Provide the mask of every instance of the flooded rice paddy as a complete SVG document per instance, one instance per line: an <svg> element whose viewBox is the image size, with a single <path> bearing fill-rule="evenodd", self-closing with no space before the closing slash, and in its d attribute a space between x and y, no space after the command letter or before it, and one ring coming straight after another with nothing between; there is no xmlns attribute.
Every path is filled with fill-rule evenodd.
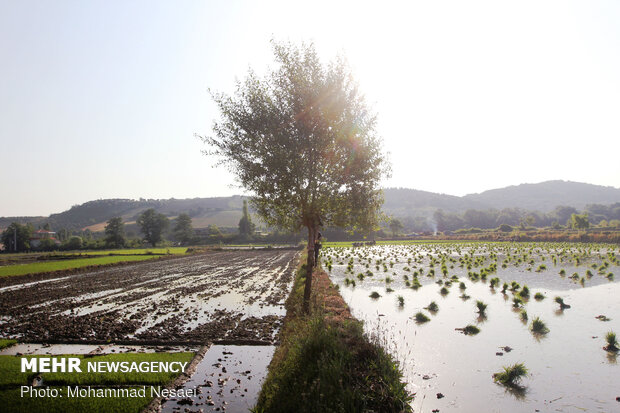
<svg viewBox="0 0 620 413"><path fill-rule="evenodd" d="M203 412L221 411L240 412L247 412L256 404L262 383L267 374L267 367L270 362L275 350L275 346L238 346L214 345L209 348L201 362L197 366L195 371L190 379L184 383L183 388L196 390L196 396L191 398L172 398L162 401L161 411L165 413L182 411Z"/></svg>
<svg viewBox="0 0 620 413"><path fill-rule="evenodd" d="M26 342L69 343L75 342L96 343L106 342L163 344L203 343L211 341L272 343L276 341L276 334L285 313L283 304L292 283L296 251L284 250L251 251L214 251L199 255L158 262L148 262L66 276L35 276L23 281L18 277L6 277L0 280L0 338L13 338Z"/></svg>
<svg viewBox="0 0 620 413"><path fill-rule="evenodd" d="M578 411L601 412L620 411L620 367L617 363L617 354L604 350L606 333L612 330L620 333L620 274L618 246L574 244L462 244L447 243L381 246L357 248L325 248L321 261L355 316L365 322L366 331L393 354L400 363L410 390L416 394L413 404L415 412L469 412ZM494 382L493 374L516 363L524 363L530 373L516 386L504 386ZM530 331L535 317L540 317L549 331L545 334L537 334ZM481 331L477 334L464 334L463 329L470 324ZM430 321L416 321L416 313L423 313ZM569 308L561 309L555 297L560 297ZM476 301L482 301L486 308L481 315ZM432 301L438 306L436 311L429 310Z"/></svg>

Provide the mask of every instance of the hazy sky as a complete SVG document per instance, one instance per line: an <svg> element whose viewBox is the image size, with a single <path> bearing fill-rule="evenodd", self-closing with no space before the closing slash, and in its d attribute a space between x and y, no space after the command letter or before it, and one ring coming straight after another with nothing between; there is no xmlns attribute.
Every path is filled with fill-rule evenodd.
<svg viewBox="0 0 620 413"><path fill-rule="evenodd" d="M527 182L563 179L620 187L620 1L369 2L313 1L300 2L168 1L48 1L0 0L0 216L47 215L90 200L105 198L174 198L220 196L241 193L225 170L211 168L213 161L200 153L204 146L193 134L209 134L213 121L218 115L206 88L231 92L235 78L243 78L250 66L261 74L273 61L269 40L313 40L326 62L340 52L346 56L368 101L379 114L379 129L392 162L393 176L384 186L400 186L458 195Z"/></svg>

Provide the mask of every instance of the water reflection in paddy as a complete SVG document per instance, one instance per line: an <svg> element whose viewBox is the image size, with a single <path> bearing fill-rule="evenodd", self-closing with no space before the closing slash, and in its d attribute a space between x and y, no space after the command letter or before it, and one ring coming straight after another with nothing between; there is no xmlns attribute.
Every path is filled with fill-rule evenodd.
<svg viewBox="0 0 620 413"><path fill-rule="evenodd" d="M407 256L420 247L375 247L365 253L374 257L370 266L375 275L359 280L355 275L368 270L363 259L355 257L352 274L346 272L349 257L341 250L342 259L333 258L332 278L339 286L343 297L351 307L353 314L366 323L366 329L399 359L411 390L417 394L413 404L415 411L483 411L487 412L556 411L595 411L608 412L620 408L616 399L620 394L620 369L614 356L603 350L605 333L610 330L620 331L620 284L596 273L585 281L585 288L569 278L575 271L584 276L592 263L599 265L605 259L593 254L578 266L569 260L554 266L546 256L547 269L538 273L526 270L530 265L498 267L497 273L487 276L501 278L500 289L491 289L488 282L480 281L472 282L467 276L468 270L455 265L448 272L449 277L456 275L460 279L452 284L447 295L441 296L436 280L446 280L435 263L436 277L418 276L422 286L416 291L405 286L403 275L407 273L410 280L414 267L428 273L429 263L427 256L419 263L407 263ZM513 293L501 294L501 284L513 281L530 286L530 298L524 306L530 321L538 315L551 330L545 337L537 338L528 330L528 324L521 321L518 309L513 308ZM492 374L516 362L524 362L532 373L523 381L525 392L511 392L493 382ZM476 336L466 336L454 329L476 324L482 331ZM386 271L375 269L375 260L382 256L395 264ZM475 307L476 299L488 304L486 319L480 318ZM420 310L432 319L427 324L417 324L412 316ZM554 296L560 296L572 307L560 312ZM433 314L424 309L433 300L439 305L439 311ZM460 281L465 283L468 300L461 298ZM345 286L344 278L356 279L356 287ZM539 302L533 298L536 292L544 293L547 298ZM608 322L599 321L595 317L602 314L612 319ZM397 298L400 294L404 299L404 307L399 308ZM543 261L535 254L534 270ZM369 297L373 290L382 296L376 300ZM608 270L620 274L618 266L612 265ZM567 276L561 277L558 271L565 268ZM394 281L386 285L385 276L391 277ZM504 350L505 345L513 348L509 353ZM437 398L439 392L446 397Z"/></svg>

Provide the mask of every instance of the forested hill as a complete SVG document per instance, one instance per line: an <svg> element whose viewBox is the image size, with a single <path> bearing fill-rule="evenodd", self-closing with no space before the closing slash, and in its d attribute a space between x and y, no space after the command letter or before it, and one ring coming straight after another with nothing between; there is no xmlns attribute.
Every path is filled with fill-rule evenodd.
<svg viewBox="0 0 620 413"><path fill-rule="evenodd" d="M466 199L463 197L404 188L386 188L384 191L384 202L383 209L388 215L399 216L407 216L414 212L419 215L424 215L426 212L432 214L435 210L440 209L451 212L462 212L468 209L486 209L487 206L477 201Z"/></svg>
<svg viewBox="0 0 620 413"><path fill-rule="evenodd" d="M592 204L609 204L620 202L620 189L616 188L568 181L555 180L532 184L525 184L490 190L477 194L470 194L461 197L403 188L389 188L384 190L385 197L384 210L388 215L397 216L427 216L438 208L447 212L462 213L469 209L483 210L492 209L517 208L532 211L549 212L560 206L568 206L581 210Z"/></svg>
<svg viewBox="0 0 620 413"><path fill-rule="evenodd" d="M472 194L461 197L403 188L388 188L384 190L385 200L383 209L386 214L394 217L415 219L417 217L431 218L436 210L441 209L446 213L461 214L469 210L501 210L506 208L545 212L553 211L557 206L570 206L582 211L587 205L596 204L609 205L620 201L620 189L582 183L563 181L548 181L536 184L525 184L486 191L479 194ZM181 213L188 213L192 218L194 227L201 228L214 224L223 227L236 227L241 216L243 197L239 196L227 197L159 200L145 199L136 200L126 199L109 199L92 201L74 206L66 211L46 217L12 217L0 218L0 228L6 228L11 222L16 221L23 223L30 222L37 226L49 223L54 230L61 228L74 229L88 228L94 231L103 230L106 221L113 217L121 216L126 223L134 222L139 214L147 208L152 208L170 217L175 217Z"/></svg>
<svg viewBox="0 0 620 413"><path fill-rule="evenodd" d="M534 184L525 184L490 190L477 194L472 194L462 197L464 201L476 202L490 208L500 209L507 208L519 208L544 212L548 212L560 205L571 206L580 210L591 204L608 204L620 202L620 189L616 188L576 182L555 180Z"/></svg>
<svg viewBox="0 0 620 413"><path fill-rule="evenodd" d="M0 217L0 228L4 228L14 221L23 223L30 222L36 226L49 223L52 229L66 228L71 229L79 229L88 228L94 231L103 230L106 222L113 217L122 217L124 222L130 223L135 221L140 213L149 208L153 208L159 212L169 217L175 217L181 213L187 213L192 217L194 226L198 228L214 224L224 227L228 226L232 227L236 226L241 216L243 197L239 196L225 197L157 200L151 199L134 200L130 199L109 199L90 201L80 205L75 205L66 211L45 217Z"/></svg>

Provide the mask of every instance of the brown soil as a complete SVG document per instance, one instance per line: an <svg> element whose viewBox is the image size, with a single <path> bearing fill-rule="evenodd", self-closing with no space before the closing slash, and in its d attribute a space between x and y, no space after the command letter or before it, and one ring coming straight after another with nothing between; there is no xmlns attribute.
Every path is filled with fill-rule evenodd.
<svg viewBox="0 0 620 413"><path fill-rule="evenodd" d="M328 323L341 323L345 321L354 319L350 312L350 309L330 280L328 274L323 271L316 271L313 275L313 292L316 296L316 302L321 303L325 312L325 318Z"/></svg>
<svg viewBox="0 0 620 413"><path fill-rule="evenodd" d="M73 274L16 277L0 286L9 288L0 291L0 337L33 342L55 342L192 343L198 344L223 340L274 342L284 311L282 305L290 287L293 275L295 251L266 250L262 251L213 251L198 255L168 260L150 261L112 268L104 268ZM18 277L22 283L15 284Z"/></svg>

